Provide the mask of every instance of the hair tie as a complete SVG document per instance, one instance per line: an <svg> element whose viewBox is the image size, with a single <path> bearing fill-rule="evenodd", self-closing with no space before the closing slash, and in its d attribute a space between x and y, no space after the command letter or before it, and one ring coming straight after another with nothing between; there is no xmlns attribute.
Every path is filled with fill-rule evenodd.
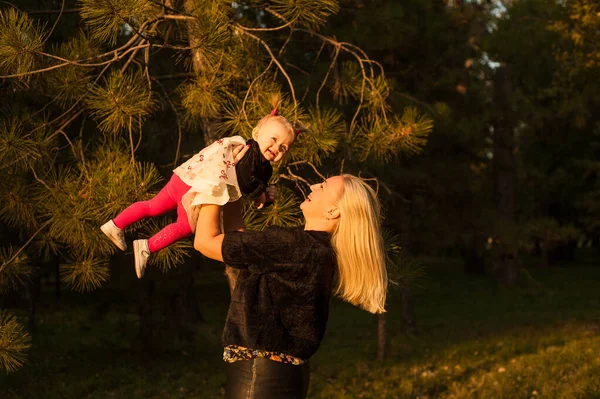
<svg viewBox="0 0 600 399"><path fill-rule="evenodd" d="M271 111L271 115L273 116L277 116L278 114L278 112L276 108L275 108Z"/></svg>
<svg viewBox="0 0 600 399"><path fill-rule="evenodd" d="M296 136L298 136L303 132L299 129L296 129L295 132Z"/></svg>

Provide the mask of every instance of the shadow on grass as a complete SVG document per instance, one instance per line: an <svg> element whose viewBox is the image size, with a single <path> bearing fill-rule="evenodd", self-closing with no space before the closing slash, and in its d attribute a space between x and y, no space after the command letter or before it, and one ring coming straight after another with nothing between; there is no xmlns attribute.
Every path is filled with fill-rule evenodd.
<svg viewBox="0 0 600 399"><path fill-rule="evenodd" d="M466 276L459 272L431 271L415 294L415 311L420 333L416 336L406 336L401 332L398 298L393 292L390 296L388 310L389 347L386 360L380 363L373 360L377 351L377 322L375 317L337 300L332 301L330 321L322 347L312 360L311 398L524 397L531 397L533 390L553 389L553 380L559 381L568 370L552 364L552 356L561 357L567 369L582 348L599 342L591 340L597 335L600 317L600 299L597 294L600 272L597 267L534 270L534 278L544 286L542 290L501 288L487 278ZM26 366L14 374L0 378L4 398L180 398L220 398L225 377L221 359L220 336L230 295L220 266L208 263L196 275L198 299L205 321L194 326L192 340L180 340L163 320L157 317L159 343L153 351L146 351L140 346L136 298L140 284L127 272L116 272L107 286L91 294L68 293L59 304L46 300L39 317L40 326ZM595 380L588 378L586 385L580 382L574 398L595 391ZM156 279L159 292L173 288L160 273L151 271L148 277ZM533 365L540 361L549 362L548 373L537 375ZM572 384L585 377L575 373L568 382ZM579 360L593 363L595 352Z"/></svg>

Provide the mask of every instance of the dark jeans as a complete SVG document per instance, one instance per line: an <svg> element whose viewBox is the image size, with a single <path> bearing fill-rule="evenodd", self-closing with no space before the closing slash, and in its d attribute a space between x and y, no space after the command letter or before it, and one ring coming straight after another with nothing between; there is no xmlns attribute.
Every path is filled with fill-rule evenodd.
<svg viewBox="0 0 600 399"><path fill-rule="evenodd" d="M227 379L225 390L225 399L306 399L308 390L310 377L310 369L309 362L298 366L260 358L238 361L231 363L226 363Z"/></svg>

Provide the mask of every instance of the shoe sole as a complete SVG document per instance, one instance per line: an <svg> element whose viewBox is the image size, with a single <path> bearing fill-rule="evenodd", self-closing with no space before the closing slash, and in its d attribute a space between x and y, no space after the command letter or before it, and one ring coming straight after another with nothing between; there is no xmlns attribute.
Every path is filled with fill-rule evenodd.
<svg viewBox="0 0 600 399"><path fill-rule="evenodd" d="M123 251L127 250L127 245L122 243L119 237L118 236L114 236L107 226L106 228L103 224L100 229L117 247Z"/></svg>
<svg viewBox="0 0 600 399"><path fill-rule="evenodd" d="M144 276L145 270L145 266L143 266L143 261L141 258L141 250L142 252L141 244L137 240L133 242L133 248L135 264L135 269L138 279L140 279Z"/></svg>

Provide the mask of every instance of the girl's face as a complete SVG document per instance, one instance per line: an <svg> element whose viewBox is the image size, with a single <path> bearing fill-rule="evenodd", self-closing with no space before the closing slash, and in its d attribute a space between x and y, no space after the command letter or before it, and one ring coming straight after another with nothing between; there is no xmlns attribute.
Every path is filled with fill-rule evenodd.
<svg viewBox="0 0 600 399"><path fill-rule="evenodd" d="M261 152L266 159L271 162L276 162L280 161L290 148L294 140L294 136L280 122L275 119L269 119L262 125L258 131L253 134L253 138L258 144Z"/></svg>

